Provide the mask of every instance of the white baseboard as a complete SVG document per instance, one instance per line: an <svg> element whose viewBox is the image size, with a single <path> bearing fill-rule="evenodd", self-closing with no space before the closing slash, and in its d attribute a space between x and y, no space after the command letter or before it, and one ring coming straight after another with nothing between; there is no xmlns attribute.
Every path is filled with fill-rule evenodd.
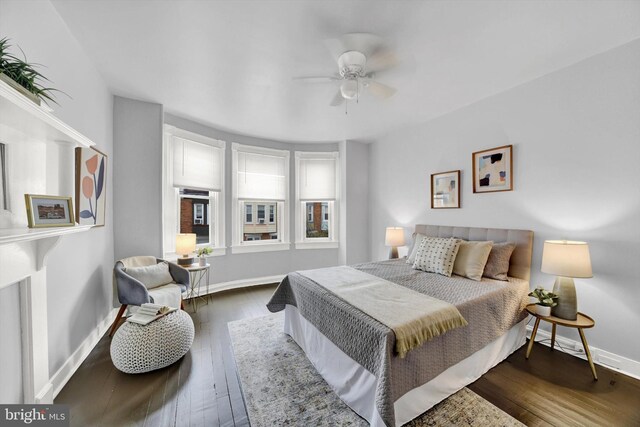
<svg viewBox="0 0 640 427"><path fill-rule="evenodd" d="M52 377L50 381L53 386L53 398L55 398L94 348L111 325L117 313L118 309L112 309L109 313L96 327L82 343L72 354Z"/></svg>
<svg viewBox="0 0 640 427"><path fill-rule="evenodd" d="M640 362L594 347L589 345L590 352L594 363L637 379L640 379ZM570 350L566 353L587 361L586 355L583 349L582 343L560 336L556 333L556 348L558 348L558 344L564 348ZM536 335L537 342L541 338L546 340L542 344L550 347L551 332L539 329ZM532 325L527 325L527 337L531 337Z"/></svg>
<svg viewBox="0 0 640 427"><path fill-rule="evenodd" d="M200 286L200 295L205 295L227 290L273 283L279 283L287 274L280 274L282 275L277 275L254 278L246 279L210 284L207 292L206 286Z"/></svg>

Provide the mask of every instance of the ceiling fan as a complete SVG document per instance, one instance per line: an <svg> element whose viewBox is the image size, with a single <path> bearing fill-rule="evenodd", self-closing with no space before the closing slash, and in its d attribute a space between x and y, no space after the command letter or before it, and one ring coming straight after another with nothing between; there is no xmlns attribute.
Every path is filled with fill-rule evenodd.
<svg viewBox="0 0 640 427"><path fill-rule="evenodd" d="M331 76L298 77L293 79L309 83L339 83L339 88L330 104L332 106L339 106L344 102L350 100L358 100L362 91L366 90L375 96L384 99L391 97L397 90L376 80L377 74L395 67L399 62L395 54L387 47L379 36L367 33L348 33L337 39L326 40L325 44L332 54L338 65L338 73Z"/></svg>

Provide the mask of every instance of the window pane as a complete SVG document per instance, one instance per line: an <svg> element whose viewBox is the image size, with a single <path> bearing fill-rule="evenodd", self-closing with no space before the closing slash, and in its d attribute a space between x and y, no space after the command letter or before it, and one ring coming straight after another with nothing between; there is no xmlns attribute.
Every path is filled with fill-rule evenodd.
<svg viewBox="0 0 640 427"><path fill-rule="evenodd" d="M329 236L330 225L329 208L329 202L306 202L306 238L328 238Z"/></svg>
<svg viewBox="0 0 640 427"><path fill-rule="evenodd" d="M243 241L267 240L272 241L280 239L278 224L278 215L277 202L262 202L258 204L254 201L245 201L245 220L249 211L253 210L254 203L256 207L256 221L245 221L243 228ZM267 219L267 212L268 214L268 222Z"/></svg>
<svg viewBox="0 0 640 427"><path fill-rule="evenodd" d="M179 227L180 233L196 233L196 244L206 244L210 243L210 220L209 215L210 211L210 205L209 192L189 189L180 189L179 194L179 209L180 213L179 218Z"/></svg>
<svg viewBox="0 0 640 427"><path fill-rule="evenodd" d="M253 206L249 204L248 204L246 205L245 206L245 223L250 224L253 222L252 212L253 208Z"/></svg>

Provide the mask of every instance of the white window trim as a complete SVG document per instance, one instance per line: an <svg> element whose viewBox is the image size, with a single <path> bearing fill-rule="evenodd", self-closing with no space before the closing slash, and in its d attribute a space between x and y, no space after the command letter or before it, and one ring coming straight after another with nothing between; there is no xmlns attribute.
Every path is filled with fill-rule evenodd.
<svg viewBox="0 0 640 427"><path fill-rule="evenodd" d="M339 152L303 152L295 151L295 249L332 249L339 248L339 230L340 226L339 207L340 184L339 161ZM335 159L336 163L336 200L317 200L317 202L331 202L328 207L329 213L329 238L306 238L306 233L307 213L304 205L306 202L301 201L299 196L300 180L299 172L300 168L300 160L305 158L318 159L322 158L329 159Z"/></svg>
<svg viewBox="0 0 640 427"><path fill-rule="evenodd" d="M232 237L231 254L289 250L291 247L289 233L290 224L289 219L290 169L290 152L287 150L280 150L235 143L231 143L232 155L232 227ZM242 241L242 227L245 221L240 221L239 210L241 205L241 201L238 197L237 169L238 157L238 151L282 157L285 159L285 191L286 197L284 201L275 201L280 211L280 223L278 229L280 232L280 239L277 241L262 240L258 241ZM272 202L269 199L264 202Z"/></svg>
<svg viewBox="0 0 640 427"><path fill-rule="evenodd" d="M209 203L216 207L208 215L210 227L213 217L214 231L213 229L214 241L196 246L196 250L205 247L211 247L213 252L207 256L221 256L226 255L225 204L225 166L226 142L210 138L165 124L163 135L163 176L162 209L163 251L165 259L177 259L175 252L175 245L168 242L175 242L175 234L172 239L167 233L177 234L179 230L179 208L178 204L179 198L178 190L173 187L173 151L171 145L173 137L178 137L213 146L221 149L223 153L222 158L221 171L222 179L221 192L210 192ZM177 209L171 209L174 213L169 224L166 223L165 212L172 205Z"/></svg>

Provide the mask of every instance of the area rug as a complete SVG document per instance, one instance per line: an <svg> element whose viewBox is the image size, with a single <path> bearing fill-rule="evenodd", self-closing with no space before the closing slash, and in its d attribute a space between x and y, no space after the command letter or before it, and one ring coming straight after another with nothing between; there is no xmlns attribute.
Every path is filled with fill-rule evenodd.
<svg viewBox="0 0 640 427"><path fill-rule="evenodd" d="M333 391L316 370L295 341L283 332L283 313L278 313L263 317L232 322L228 324L233 350L251 427L273 426L368 426L367 422L350 409ZM437 426L522 426L524 425L468 389L464 388L404 426L414 427Z"/></svg>

